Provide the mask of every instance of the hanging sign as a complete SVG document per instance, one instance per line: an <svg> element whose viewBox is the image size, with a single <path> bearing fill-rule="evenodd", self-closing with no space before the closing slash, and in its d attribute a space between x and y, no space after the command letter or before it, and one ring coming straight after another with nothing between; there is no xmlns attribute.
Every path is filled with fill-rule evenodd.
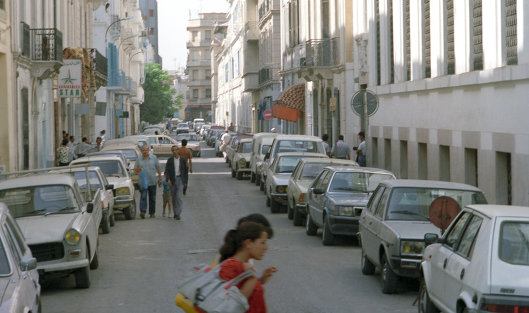
<svg viewBox="0 0 529 313"><path fill-rule="evenodd" d="M64 65L60 69L58 77L58 93L59 97L63 98L70 97L81 97L82 92L81 91L82 86L81 71L82 67L81 60L77 59L65 59L63 61Z"/></svg>

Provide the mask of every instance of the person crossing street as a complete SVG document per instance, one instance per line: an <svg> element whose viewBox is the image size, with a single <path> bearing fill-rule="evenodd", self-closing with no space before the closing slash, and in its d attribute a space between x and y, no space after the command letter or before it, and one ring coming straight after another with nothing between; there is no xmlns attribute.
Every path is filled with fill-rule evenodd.
<svg viewBox="0 0 529 313"><path fill-rule="evenodd" d="M168 183L171 187L172 203L173 205L174 219L179 220L181 219L181 215L183 208L183 191L184 185L187 185L188 179L188 168L187 163L185 158L179 155L177 146L172 146L171 150L173 154L167 161L164 175Z"/></svg>

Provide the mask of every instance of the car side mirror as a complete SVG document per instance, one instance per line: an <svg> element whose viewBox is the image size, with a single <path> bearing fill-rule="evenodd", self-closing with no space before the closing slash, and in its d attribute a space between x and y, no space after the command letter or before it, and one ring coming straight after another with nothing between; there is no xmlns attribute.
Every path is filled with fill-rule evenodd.
<svg viewBox="0 0 529 313"><path fill-rule="evenodd" d="M105 186L105 190L110 190L114 189L114 185L112 184L108 184Z"/></svg>
<svg viewBox="0 0 529 313"><path fill-rule="evenodd" d="M91 202L90 201L87 205L87 211L88 213L92 213L94 209L94 204Z"/></svg>
<svg viewBox="0 0 529 313"><path fill-rule="evenodd" d="M20 262L20 266L23 271L29 271L37 268L37 262L36 258L32 257L30 258L23 258Z"/></svg>
<svg viewBox="0 0 529 313"><path fill-rule="evenodd" d="M321 195L319 194L324 194L324 190L321 188L313 188L313 190L312 190L314 194Z"/></svg>
<svg viewBox="0 0 529 313"><path fill-rule="evenodd" d="M437 234L431 233L426 233L424 236L424 240L426 244L426 245L430 245L434 243L437 243L439 239L439 236Z"/></svg>

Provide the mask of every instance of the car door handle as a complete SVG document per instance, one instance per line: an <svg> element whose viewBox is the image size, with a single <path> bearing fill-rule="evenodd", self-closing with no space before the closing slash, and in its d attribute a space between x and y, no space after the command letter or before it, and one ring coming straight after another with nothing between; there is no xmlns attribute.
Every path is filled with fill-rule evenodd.
<svg viewBox="0 0 529 313"><path fill-rule="evenodd" d="M460 274L460 279L462 280L464 277L465 273L465 269L462 269L461 273Z"/></svg>
<svg viewBox="0 0 529 313"><path fill-rule="evenodd" d="M443 269L445 269L447 265L447 259L444 260Z"/></svg>

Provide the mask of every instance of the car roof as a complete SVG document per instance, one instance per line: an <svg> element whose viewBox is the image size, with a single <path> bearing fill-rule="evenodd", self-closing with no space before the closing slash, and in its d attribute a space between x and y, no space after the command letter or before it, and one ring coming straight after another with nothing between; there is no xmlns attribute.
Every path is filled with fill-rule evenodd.
<svg viewBox="0 0 529 313"><path fill-rule="evenodd" d="M103 147L104 148L100 151L112 151L125 149L129 149L140 150L137 144L132 144L128 143L130 144L123 144L107 146Z"/></svg>
<svg viewBox="0 0 529 313"><path fill-rule="evenodd" d="M302 159L302 162L307 163L325 163L330 165L331 164L340 164L352 166L360 166L355 161L349 160L340 159L324 158L318 157L320 158L306 158Z"/></svg>
<svg viewBox="0 0 529 313"><path fill-rule="evenodd" d="M137 140L132 138L121 138L117 139L110 139L105 141L103 145L103 146L114 145L133 144L137 144Z"/></svg>
<svg viewBox="0 0 529 313"><path fill-rule="evenodd" d="M103 154L99 155L94 155L82 157L71 162L74 162L74 164L79 163L94 161L107 160L115 160L122 161L124 160L120 157L115 155L110 155Z"/></svg>
<svg viewBox="0 0 529 313"><path fill-rule="evenodd" d="M529 217L529 207L519 206L506 205L488 204L483 204L479 205L475 204L473 205L467 205L466 208L475 211L479 212L490 217Z"/></svg>
<svg viewBox="0 0 529 313"><path fill-rule="evenodd" d="M260 132L262 133L257 133L253 135L254 140L255 139L263 137L271 137L273 138L278 136L278 134L277 133L265 132Z"/></svg>
<svg viewBox="0 0 529 313"><path fill-rule="evenodd" d="M320 153L308 152L283 152L276 154L276 158L279 158L283 156L289 156L316 157L320 157L326 159L328 159L329 158L325 155Z"/></svg>
<svg viewBox="0 0 529 313"><path fill-rule="evenodd" d="M54 173L71 172L78 172L85 171L86 168L89 171L101 171L99 167L97 166L78 167L71 167L67 166L69 167L63 167L59 169L53 171Z"/></svg>
<svg viewBox="0 0 529 313"><path fill-rule="evenodd" d="M9 189L16 188L33 186L52 185L74 185L76 181L72 176L68 174L50 173L43 173L41 174L30 174L26 176L14 177L0 182L0 189Z"/></svg>
<svg viewBox="0 0 529 313"><path fill-rule="evenodd" d="M238 142L243 143L245 143L250 142L250 143L252 142L252 138L243 138Z"/></svg>
<svg viewBox="0 0 529 313"><path fill-rule="evenodd" d="M331 165L324 167L334 171L343 172L359 172L372 173L389 174L389 175L396 176L391 172L383 169L377 168L348 166L340 165Z"/></svg>
<svg viewBox="0 0 529 313"><path fill-rule="evenodd" d="M460 183L443 181L427 180L402 179L401 179L392 180L384 181L385 184L391 187L408 187L431 188L450 189L461 190L478 191L482 191L478 188L470 185Z"/></svg>
<svg viewBox="0 0 529 313"><path fill-rule="evenodd" d="M313 141L322 142L322 139L319 137L308 135L279 135L274 138L277 140L308 140Z"/></svg>

